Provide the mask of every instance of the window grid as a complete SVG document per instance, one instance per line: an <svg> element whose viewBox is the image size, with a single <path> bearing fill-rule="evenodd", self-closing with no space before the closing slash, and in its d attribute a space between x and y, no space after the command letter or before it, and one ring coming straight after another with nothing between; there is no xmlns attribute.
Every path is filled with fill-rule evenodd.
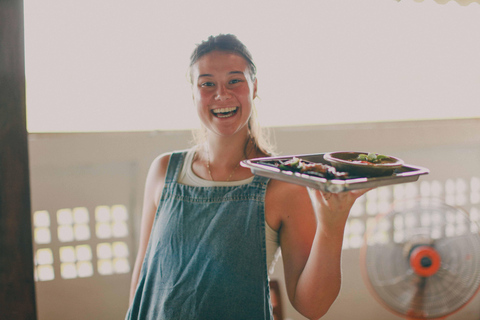
<svg viewBox="0 0 480 320"><path fill-rule="evenodd" d="M128 226L128 211L124 205L115 205L111 206L101 205L90 211L85 207L63 208L50 213L47 209L33 212L35 281L50 281L56 279L68 279L92 277L96 274L101 276L130 273L129 250L128 245L125 239L129 235Z"/></svg>
<svg viewBox="0 0 480 320"><path fill-rule="evenodd" d="M451 178L444 181L434 180L424 180L420 182L381 187L372 190L357 200L352 209L345 228L343 248L348 249L360 248L364 242L365 233L372 228L377 227L378 221L376 215L388 213L392 210L407 210L409 206L414 205L418 199L436 198L444 201L448 205L462 208L477 225L472 225L470 231L477 231L480 220L480 178L476 177L469 178ZM378 227L380 231L375 234L379 239L373 240L383 242L388 241L391 230L394 242L401 242L405 237L405 231L417 224L425 226L432 226L432 238L446 237L462 234L468 231L463 217L447 214L446 218L438 214L425 214L419 217L415 214L410 215L406 214L404 219L396 218L390 226L388 221L382 220L382 225ZM442 219L447 219L447 227L440 227Z"/></svg>

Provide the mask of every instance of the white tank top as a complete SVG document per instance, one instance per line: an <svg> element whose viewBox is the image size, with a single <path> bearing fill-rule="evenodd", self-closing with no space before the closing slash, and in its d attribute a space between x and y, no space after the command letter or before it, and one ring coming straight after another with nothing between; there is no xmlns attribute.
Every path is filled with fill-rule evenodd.
<svg viewBox="0 0 480 320"><path fill-rule="evenodd" d="M205 180L197 176L192 169L192 164L195 153L195 148L192 148L187 152L178 182L186 185L193 186L211 187L214 186L236 186L250 183L253 179L253 176L245 180L233 181L217 181ZM265 222L267 265L269 269L269 273L273 273L274 266L280 255L278 232L273 229Z"/></svg>

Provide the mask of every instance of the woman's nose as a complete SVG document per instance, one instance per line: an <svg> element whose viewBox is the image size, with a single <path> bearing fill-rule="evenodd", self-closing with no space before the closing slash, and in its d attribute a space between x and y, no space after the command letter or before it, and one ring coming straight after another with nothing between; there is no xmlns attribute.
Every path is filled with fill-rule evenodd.
<svg viewBox="0 0 480 320"><path fill-rule="evenodd" d="M217 88L216 94L215 96L215 100L222 101L224 101L230 98L231 98L231 94L230 94L228 89L223 85L219 85Z"/></svg>

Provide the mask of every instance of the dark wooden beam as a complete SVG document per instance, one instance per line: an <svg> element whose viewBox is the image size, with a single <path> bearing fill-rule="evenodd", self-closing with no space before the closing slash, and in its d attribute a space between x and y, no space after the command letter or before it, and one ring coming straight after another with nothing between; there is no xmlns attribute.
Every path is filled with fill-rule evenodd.
<svg viewBox="0 0 480 320"><path fill-rule="evenodd" d="M24 47L23 0L0 0L0 319L36 319L36 311L32 243L30 187L29 176L28 144L26 126Z"/></svg>

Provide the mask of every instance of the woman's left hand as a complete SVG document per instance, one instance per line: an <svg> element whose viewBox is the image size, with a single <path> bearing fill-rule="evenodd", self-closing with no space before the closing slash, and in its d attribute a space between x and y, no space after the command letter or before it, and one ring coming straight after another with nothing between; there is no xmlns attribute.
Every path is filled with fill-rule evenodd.
<svg viewBox="0 0 480 320"><path fill-rule="evenodd" d="M343 228L345 224L351 209L355 201L361 196L372 189L366 189L354 190L346 192L336 193L331 193L309 188L309 192L311 197L316 216L323 227L330 228L337 228L335 227Z"/></svg>

